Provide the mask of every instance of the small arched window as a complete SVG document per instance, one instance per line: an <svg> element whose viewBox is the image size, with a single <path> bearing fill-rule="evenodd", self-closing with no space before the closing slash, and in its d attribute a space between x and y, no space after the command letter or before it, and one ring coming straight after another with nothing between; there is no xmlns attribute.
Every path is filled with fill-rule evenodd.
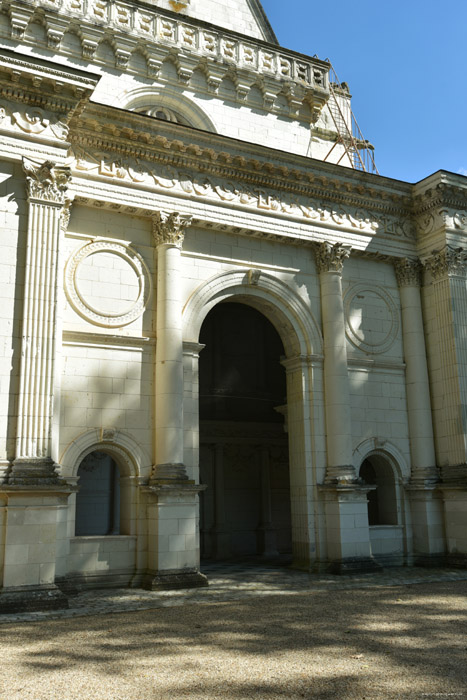
<svg viewBox="0 0 467 700"><path fill-rule="evenodd" d="M396 487L393 469L385 458L379 455L372 455L364 460L360 468L359 476L365 484L377 486L375 490L369 491L367 495L368 503L368 517L370 526L381 525L398 525L398 512Z"/></svg>
<svg viewBox="0 0 467 700"><path fill-rule="evenodd" d="M76 536L93 535L120 535L120 477L119 468L111 456L104 452L98 451L93 451L83 459L78 469L79 485L79 491L76 498L76 509L75 532Z"/></svg>

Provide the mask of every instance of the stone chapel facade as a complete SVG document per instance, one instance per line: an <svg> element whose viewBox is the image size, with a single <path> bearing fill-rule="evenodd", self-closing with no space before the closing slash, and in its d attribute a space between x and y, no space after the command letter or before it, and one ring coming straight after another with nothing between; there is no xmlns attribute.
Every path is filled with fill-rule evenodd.
<svg viewBox="0 0 467 700"><path fill-rule="evenodd" d="M356 571L383 565L467 565L467 179L442 170L414 185L354 169L330 118L329 64L279 47L259 0L2 0L0 19L0 387L0 611L67 606L66 592L81 586L125 585L157 588L206 585L199 558L292 557L293 565L309 570ZM349 93L337 86L345 110Z"/></svg>

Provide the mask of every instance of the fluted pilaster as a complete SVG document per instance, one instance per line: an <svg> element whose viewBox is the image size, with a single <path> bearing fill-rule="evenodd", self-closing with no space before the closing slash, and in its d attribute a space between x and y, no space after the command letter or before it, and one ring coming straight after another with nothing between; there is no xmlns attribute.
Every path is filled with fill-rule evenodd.
<svg viewBox="0 0 467 700"><path fill-rule="evenodd" d="M467 392L467 293L467 249L447 245L440 250L435 250L424 262L426 269L431 273L436 314L432 334L432 363L436 370L432 380L433 384L434 407L437 430L437 446L441 464L447 465L443 470L443 482L449 474L454 474L453 468L459 467L465 478L467 458L467 414L465 407Z"/></svg>
<svg viewBox="0 0 467 700"><path fill-rule="evenodd" d="M54 388L57 333L57 302L61 215L63 211L70 174L70 168L56 166L51 160L42 163L23 158L23 166L26 176L28 203L29 201L23 316L16 456L9 478L10 484L52 484L58 482L52 455L52 422L54 410Z"/></svg>

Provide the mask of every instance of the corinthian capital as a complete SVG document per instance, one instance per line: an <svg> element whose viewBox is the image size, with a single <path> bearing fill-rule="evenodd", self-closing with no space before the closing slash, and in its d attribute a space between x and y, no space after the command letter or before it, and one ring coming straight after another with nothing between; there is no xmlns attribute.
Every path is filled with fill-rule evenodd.
<svg viewBox="0 0 467 700"><path fill-rule="evenodd" d="M57 166L51 161L39 162L23 157L23 169L26 175L27 187L29 199L35 199L63 205L71 174L71 168L63 166Z"/></svg>
<svg viewBox="0 0 467 700"><path fill-rule="evenodd" d="M342 275L344 260L350 256L351 250L351 246L342 244L340 243L332 244L328 242L321 242L316 244L315 248L316 262L319 273L326 272L337 272Z"/></svg>
<svg viewBox="0 0 467 700"><path fill-rule="evenodd" d="M153 215L153 234L156 246L164 244L170 244L182 248L184 237L184 229L192 223L192 217L187 215L181 215L176 212L171 213L159 211Z"/></svg>
<svg viewBox="0 0 467 700"><path fill-rule="evenodd" d="M467 250L461 247L457 248L448 245L439 251L434 250L431 256L424 260L424 265L431 273L434 279L439 279L445 277L457 276L464 277L467 270Z"/></svg>
<svg viewBox="0 0 467 700"><path fill-rule="evenodd" d="M402 258L394 263L395 272L397 281L399 287L410 286L421 286L421 280L422 264L417 258Z"/></svg>

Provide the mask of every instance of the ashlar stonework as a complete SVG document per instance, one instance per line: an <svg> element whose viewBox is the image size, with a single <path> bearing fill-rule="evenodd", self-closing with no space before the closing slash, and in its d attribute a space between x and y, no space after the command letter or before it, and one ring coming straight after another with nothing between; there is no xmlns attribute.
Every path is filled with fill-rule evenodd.
<svg viewBox="0 0 467 700"><path fill-rule="evenodd" d="M155 589L206 585L202 561L254 557L276 558L308 571L369 571L385 565L467 565L467 179L441 170L415 185L362 171L333 117L337 108L344 122L351 117L348 86L331 84L329 63L280 48L259 0L154 0L147 2L84 0L0 0L0 209L2 254L0 260L0 611L67 607L69 593L84 586L136 586Z"/></svg>

